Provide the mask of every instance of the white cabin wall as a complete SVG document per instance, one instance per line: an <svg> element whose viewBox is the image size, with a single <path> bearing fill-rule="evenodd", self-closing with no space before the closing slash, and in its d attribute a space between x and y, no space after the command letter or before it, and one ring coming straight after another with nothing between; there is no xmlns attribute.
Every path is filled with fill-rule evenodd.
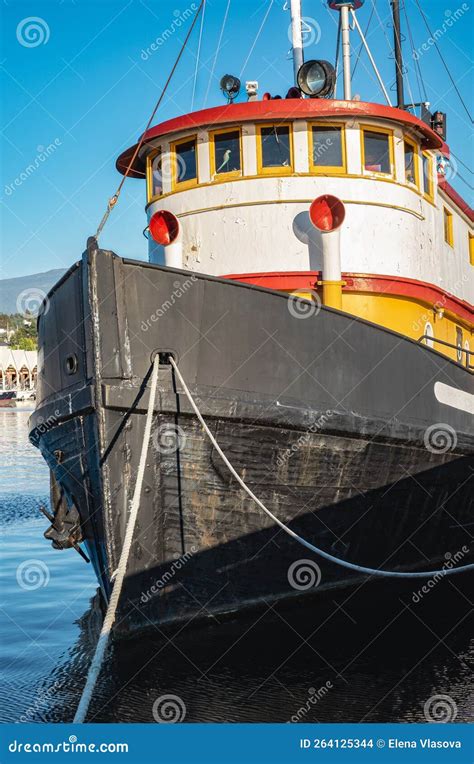
<svg viewBox="0 0 474 764"><path fill-rule="evenodd" d="M434 284L469 302L474 302L474 270L469 263L467 222L452 205L445 203L453 212L455 250L444 242L443 201L437 190L437 177L433 178L436 207L405 183L403 132L399 127L394 129L395 182L361 175L361 136L357 120L346 122L347 177L309 175L309 147L306 121L300 120L294 123L293 138L295 172L300 176L257 177L256 130L253 124L242 125L243 167L246 178L232 182L210 182L209 149L206 130L200 130L198 136L198 165L201 185L166 196L151 203L148 208L149 217L158 209L168 209L180 219L183 237L183 267L215 275L269 271L315 270L321 268L319 237L309 222L308 211L312 200L322 194L335 194L346 203L346 218L341 231L342 271L407 277ZM162 251L150 241L150 260L162 263ZM186 131L172 138L182 138L194 131ZM373 125L388 126L374 121ZM418 163L421 178L421 158Z"/></svg>

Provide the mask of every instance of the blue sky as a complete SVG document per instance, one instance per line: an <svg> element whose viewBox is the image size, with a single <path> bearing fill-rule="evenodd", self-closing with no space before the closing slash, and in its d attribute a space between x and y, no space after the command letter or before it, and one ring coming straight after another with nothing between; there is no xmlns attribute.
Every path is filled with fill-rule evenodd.
<svg viewBox="0 0 474 764"><path fill-rule="evenodd" d="M190 21L182 24L148 57L143 52L192 6L191 0L43 0L28 1L4 0L2 7L2 45L1 64L3 103L1 208L2 222L2 278L68 266L80 257L88 235L93 234L120 177L115 168L116 156L139 137L182 43ZM212 65L228 0L207 0L194 102L195 110L203 107L208 90L207 106L222 104L218 83L224 72L259 81L259 91L284 94L293 81L288 30L290 19L284 0L232 0L213 76ZM431 106L448 112L448 141L458 161L453 186L472 203L472 176L462 163L472 168L472 125L433 46L427 46L419 61ZM438 43L468 107L472 110L472 79L473 17L468 3L457 0L420 0L432 28L443 30ZM123 256L146 259L144 182L129 178L101 238L101 244ZM363 30L373 14L367 38L387 86L393 86L394 74L388 0L368 0L357 15ZM308 22L306 57L334 60L337 14L327 9L325 0L303 0L303 13ZM154 123L191 110L194 73L200 28L199 21ZM353 89L363 100L384 102L366 55L362 54L355 74ZM413 0L405 0L416 49L422 46L429 36ZM404 44L409 83L415 100L421 100L407 34ZM28 36L29 17L37 18L39 37ZM460 18L448 27L445 20L461 9ZM360 40L353 34L355 57ZM258 30L262 31L252 52ZM22 175L32 163L34 170Z"/></svg>

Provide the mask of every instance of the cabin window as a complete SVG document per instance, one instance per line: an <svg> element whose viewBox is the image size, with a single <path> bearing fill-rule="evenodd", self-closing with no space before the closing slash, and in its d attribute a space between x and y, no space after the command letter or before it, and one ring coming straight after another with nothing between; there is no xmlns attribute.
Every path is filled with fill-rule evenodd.
<svg viewBox="0 0 474 764"><path fill-rule="evenodd" d="M422 156L423 178L423 186L424 194L431 202L433 199L433 180L432 165L432 161L431 157L427 154L423 153Z"/></svg>
<svg viewBox="0 0 474 764"><path fill-rule="evenodd" d="M292 144L290 127L287 125L265 125L258 128L259 135L258 140L258 167L260 173L267 174L274 174L291 173L292 169Z"/></svg>
<svg viewBox="0 0 474 764"><path fill-rule="evenodd" d="M346 161L345 138L343 127L336 125L318 124L311 126L310 141L310 166L313 171L323 173L340 173L346 171Z"/></svg>
<svg viewBox="0 0 474 764"><path fill-rule="evenodd" d="M161 195L163 192L162 163L162 150L158 148L157 152L152 155L149 160L148 185L148 195L149 199L153 199Z"/></svg>
<svg viewBox="0 0 474 764"><path fill-rule="evenodd" d="M453 247L454 243L453 226L453 216L451 212L445 207L443 211L444 223L444 237L445 241L449 246Z"/></svg>
<svg viewBox="0 0 474 764"><path fill-rule="evenodd" d="M366 128L362 130L362 150L363 166L364 170L370 173L375 173L389 175L393 175L393 146L392 148L393 137L391 133L387 131L370 128Z"/></svg>
<svg viewBox="0 0 474 764"><path fill-rule="evenodd" d="M174 161L173 172L173 186L180 189L192 186L197 184L197 142L196 135L173 144Z"/></svg>
<svg viewBox="0 0 474 764"><path fill-rule="evenodd" d="M211 169L212 175L222 177L224 180L231 176L240 176L242 167L241 150L241 135L239 129L230 129L228 130L216 132L211 135Z"/></svg>
<svg viewBox="0 0 474 764"><path fill-rule="evenodd" d="M404 149L405 179L408 184L419 186L418 176L417 151L415 144L405 139L404 144Z"/></svg>
<svg viewBox="0 0 474 764"><path fill-rule="evenodd" d="M469 233L469 257L470 263L473 267L474 265L474 234Z"/></svg>

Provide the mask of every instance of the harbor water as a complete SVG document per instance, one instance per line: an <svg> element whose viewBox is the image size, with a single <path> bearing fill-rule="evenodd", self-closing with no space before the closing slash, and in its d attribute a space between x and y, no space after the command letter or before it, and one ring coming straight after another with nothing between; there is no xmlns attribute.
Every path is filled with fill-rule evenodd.
<svg viewBox="0 0 474 764"><path fill-rule="evenodd" d="M472 577L460 576L436 582L423 594L421 584L368 582L346 590L309 596L291 606L269 605L244 617L193 621L165 633L156 626L142 636L112 645L89 711L89 722L158 722L163 721L210 722L406 722L473 721L472 692L472 666L474 654L472 635ZM2 722L71 722L100 629L101 615L94 572L74 550L55 551L42 535L48 524L38 508L49 505L49 473L40 455L27 441L27 406L0 409L1 453L0 477L1 547L1 612Z"/></svg>

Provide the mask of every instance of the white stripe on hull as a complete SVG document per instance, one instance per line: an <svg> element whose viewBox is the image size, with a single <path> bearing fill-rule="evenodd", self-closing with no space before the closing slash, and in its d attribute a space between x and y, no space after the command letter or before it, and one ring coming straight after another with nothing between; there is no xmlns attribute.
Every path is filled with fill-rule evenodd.
<svg viewBox="0 0 474 764"><path fill-rule="evenodd" d="M444 404L471 414L474 414L474 394L458 389L441 382L435 382L434 389L435 396L440 403Z"/></svg>

